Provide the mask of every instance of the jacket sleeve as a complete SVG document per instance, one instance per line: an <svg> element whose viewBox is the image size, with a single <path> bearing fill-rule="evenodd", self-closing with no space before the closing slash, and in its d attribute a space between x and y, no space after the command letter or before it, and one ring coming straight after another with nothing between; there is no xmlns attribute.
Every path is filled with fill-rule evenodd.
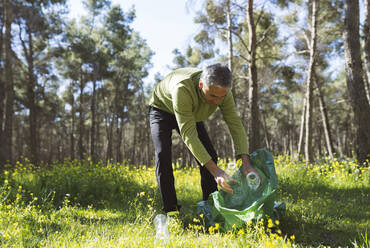
<svg viewBox="0 0 370 248"><path fill-rule="evenodd" d="M223 100L219 107L231 134L235 150L235 156L243 154L248 154L248 142L245 130L240 118L236 110L234 99L230 90Z"/></svg>
<svg viewBox="0 0 370 248"><path fill-rule="evenodd" d="M191 95L185 87L180 87L175 89L174 89L172 93L173 109L179 128L181 137L186 145L190 150L197 160L203 165L209 161L211 157L208 153L198 137L198 132L197 132L195 119L193 113L193 100Z"/></svg>

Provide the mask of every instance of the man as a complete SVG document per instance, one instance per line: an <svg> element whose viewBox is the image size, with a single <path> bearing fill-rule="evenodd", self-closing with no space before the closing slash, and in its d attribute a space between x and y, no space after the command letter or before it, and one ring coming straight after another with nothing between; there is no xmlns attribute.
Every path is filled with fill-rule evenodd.
<svg viewBox="0 0 370 248"><path fill-rule="evenodd" d="M242 159L242 168L244 173L257 172L251 165L247 154L248 146L245 130L237 113L231 91L232 83L232 78L230 70L220 64L215 64L207 67L203 70L192 68L176 69L155 86L150 103L149 117L152 136L155 148L156 176L163 203L163 209L166 213L179 211L180 207L177 202L171 157L172 136L172 130L176 129L180 134L184 142L195 157L200 167L201 181L203 200L207 200L210 194L217 190L217 184L226 192L233 193L232 189L227 182L232 178L216 165L218 157L202 121L206 120L218 107L221 111L224 119L230 131L234 144L236 156Z"/></svg>

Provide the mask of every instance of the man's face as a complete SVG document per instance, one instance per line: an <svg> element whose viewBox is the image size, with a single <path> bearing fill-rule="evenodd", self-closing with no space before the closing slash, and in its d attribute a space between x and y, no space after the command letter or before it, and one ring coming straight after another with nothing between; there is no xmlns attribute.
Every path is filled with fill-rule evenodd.
<svg viewBox="0 0 370 248"><path fill-rule="evenodd" d="M207 104L213 105L217 105L226 95L228 93L228 89L226 88L219 87L214 85L210 85L209 87L205 85L201 82L199 82L199 87Z"/></svg>

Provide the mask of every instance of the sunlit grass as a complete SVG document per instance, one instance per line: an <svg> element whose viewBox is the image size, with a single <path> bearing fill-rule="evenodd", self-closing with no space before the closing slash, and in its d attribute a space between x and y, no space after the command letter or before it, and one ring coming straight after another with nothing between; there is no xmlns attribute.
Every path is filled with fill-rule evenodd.
<svg viewBox="0 0 370 248"><path fill-rule="evenodd" d="M68 161L37 167L27 161L19 162L14 166L8 166L0 175L0 247L157 247L162 245L155 240L154 217L161 212L160 196L156 185L154 168L144 166L138 169L125 163L112 163L105 165L88 160L84 161ZM344 246L369 247L368 232L370 224L370 173L368 168L357 166L355 161L333 161L327 160L308 166L304 163L285 156L275 157L275 165L279 180L279 201L286 202L287 210L279 222L267 220L263 223L246 223L244 228L226 232L217 224L207 229L204 226L204 216L196 214L196 203L201 200L199 168L175 169L176 186L179 202L183 207L180 218L171 223L168 247L307 247ZM225 168L228 160L219 160L220 166Z"/></svg>

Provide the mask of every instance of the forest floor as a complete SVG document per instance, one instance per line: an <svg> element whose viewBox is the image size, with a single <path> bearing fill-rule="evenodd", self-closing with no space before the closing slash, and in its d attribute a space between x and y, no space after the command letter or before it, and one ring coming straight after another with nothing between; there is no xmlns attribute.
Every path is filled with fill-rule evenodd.
<svg viewBox="0 0 370 248"><path fill-rule="evenodd" d="M35 166L27 161L18 162L13 166L8 166L0 174L0 247L159 247L163 245L155 240L154 217L161 212L161 201L155 178L155 171L152 167L127 165L114 163L105 165L88 160L80 161L66 161L47 165ZM370 247L370 239L368 235L370 224L370 168L357 168L356 163L350 160L339 161L324 160L308 166L287 156L277 156L274 160L279 182L278 201L286 203L286 211L278 222L267 225L252 222L238 230L223 232L217 224L210 230L204 229L202 216L195 215L197 204L201 199L200 178L198 168L178 169L174 164L177 193L182 209L180 216L170 227L170 236L166 247ZM226 166L227 161L220 160L220 166Z"/></svg>

